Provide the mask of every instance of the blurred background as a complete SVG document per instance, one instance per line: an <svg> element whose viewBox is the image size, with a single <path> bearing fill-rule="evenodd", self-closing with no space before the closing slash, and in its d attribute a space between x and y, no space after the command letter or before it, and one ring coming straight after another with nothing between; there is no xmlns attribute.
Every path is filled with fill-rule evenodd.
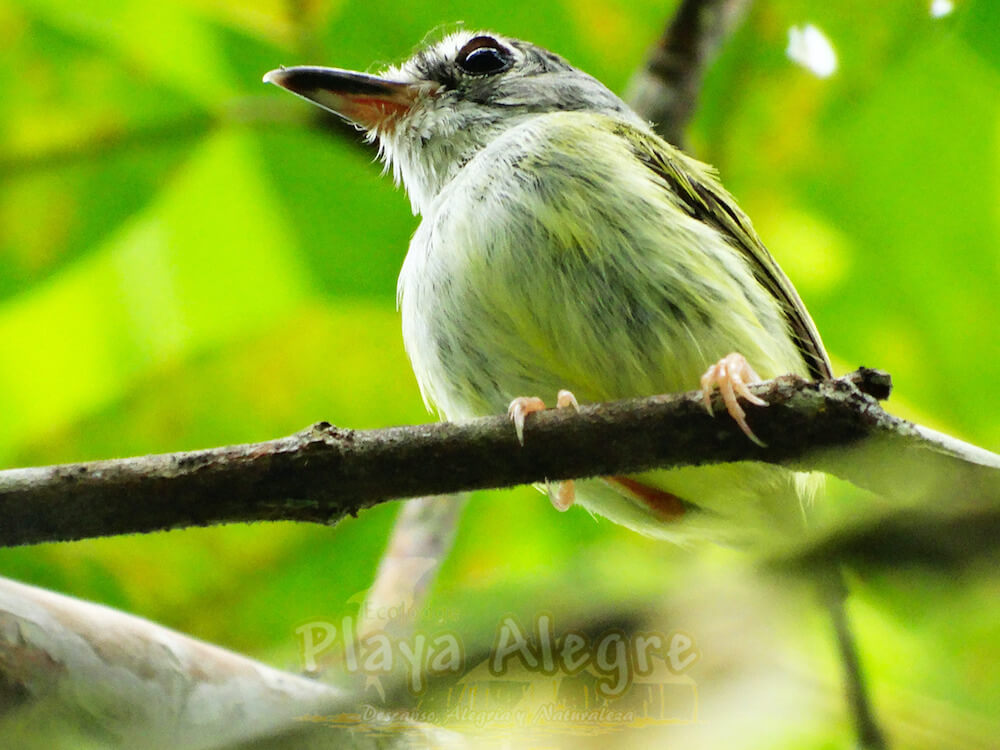
<svg viewBox="0 0 1000 750"><path fill-rule="evenodd" d="M462 22L549 46L621 93L676 4L667 0L453 2L173 0L154 4L128 0L0 0L0 422L0 468L202 448L278 437L322 419L349 428L370 428L428 421L402 346L394 300L396 276L417 219L358 137L322 127L313 108L260 81L263 73L282 64L323 64L368 71L405 57L421 39ZM891 371L896 388L888 409L995 451L1000 449L997 390L1000 373L1000 6L993 0L843 0L758 0L709 73L689 139L692 152L716 166L811 310L840 373L864 365ZM829 628L807 589L760 580L739 552L669 548L577 511L557 515L542 495L524 489L474 494L460 521L455 546L432 590L424 625L458 632L468 652L489 649L501 616L554 613L557 630L656 612L656 629L689 633L702 657L686 674L698 685L698 722L613 731L600 742L630 747L661 745L843 747L850 735ZM288 669L301 669L296 626L355 612L372 578L399 506L389 503L333 528L256 524L0 550L0 575L111 605ZM877 705L901 747L992 747L1000 731L1000 579L993 565L946 576L918 569L857 575L851 609ZM872 500L835 482L820 515L831 523Z"/></svg>

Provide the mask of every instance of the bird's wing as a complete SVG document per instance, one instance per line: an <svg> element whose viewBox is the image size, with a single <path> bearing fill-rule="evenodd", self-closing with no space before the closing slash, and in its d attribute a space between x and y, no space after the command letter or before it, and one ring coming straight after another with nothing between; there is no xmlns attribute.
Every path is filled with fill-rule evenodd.
<svg viewBox="0 0 1000 750"><path fill-rule="evenodd" d="M682 206L691 216L713 227L744 255L755 277L779 302L790 327L795 342L803 356L810 374L817 379L832 378L832 366L817 329L793 285L761 242L748 218L717 180L712 168L687 156L656 136L622 123L620 136L628 141L637 157L662 179L679 198Z"/></svg>

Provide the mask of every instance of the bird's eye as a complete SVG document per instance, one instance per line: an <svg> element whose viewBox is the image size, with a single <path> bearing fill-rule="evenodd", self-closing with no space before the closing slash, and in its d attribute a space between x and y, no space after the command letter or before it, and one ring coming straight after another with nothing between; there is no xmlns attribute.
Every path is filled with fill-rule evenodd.
<svg viewBox="0 0 1000 750"><path fill-rule="evenodd" d="M464 72L471 75L492 75L505 71L511 66L513 59L511 52L494 39L486 36L478 36L467 42L459 52L456 61L459 68Z"/></svg>

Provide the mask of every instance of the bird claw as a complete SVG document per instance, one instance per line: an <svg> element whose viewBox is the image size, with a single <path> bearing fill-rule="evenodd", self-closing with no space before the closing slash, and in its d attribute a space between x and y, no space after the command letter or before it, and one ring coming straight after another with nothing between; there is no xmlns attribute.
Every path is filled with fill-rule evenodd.
<svg viewBox="0 0 1000 750"><path fill-rule="evenodd" d="M579 411L579 404L575 396L571 391L563 389L558 391L557 398L557 408L563 408L572 407L575 411Z"/></svg>
<svg viewBox="0 0 1000 750"><path fill-rule="evenodd" d="M573 480L563 480L565 481L555 483L555 491L547 480L545 484L546 493L551 503L556 510L560 512L564 512L571 508L575 502L575 485Z"/></svg>
<svg viewBox="0 0 1000 750"><path fill-rule="evenodd" d="M508 415L514 426L518 441L523 447L524 443L524 426L527 415L539 411L546 409L544 401L537 397L517 397L511 401L508 410Z"/></svg>
<svg viewBox="0 0 1000 750"><path fill-rule="evenodd" d="M508 415L513 423L519 443L524 446L524 425L527 414L546 409L544 401L537 397L519 397L512 400L508 409ZM557 483L554 491L550 483L546 479L545 486L547 495L554 508L561 512L568 510L575 503L575 486L572 479ZM580 407L575 396L570 390L560 390L557 395L557 408L572 408L578 411Z"/></svg>
<svg viewBox="0 0 1000 750"><path fill-rule="evenodd" d="M718 386L728 413L751 441L762 447L767 447L752 431L745 420L746 414L737 399L742 398L756 406L768 406L767 402L750 392L748 385L762 381L743 356L738 353L730 353L709 368L702 377L700 382L703 400L706 410L712 415L711 397L713 389Z"/></svg>

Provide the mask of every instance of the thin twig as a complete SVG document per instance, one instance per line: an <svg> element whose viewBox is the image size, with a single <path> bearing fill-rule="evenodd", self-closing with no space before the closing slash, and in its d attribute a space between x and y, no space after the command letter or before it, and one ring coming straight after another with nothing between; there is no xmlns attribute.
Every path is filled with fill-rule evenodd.
<svg viewBox="0 0 1000 750"><path fill-rule="evenodd" d="M869 698L856 641L847 616L846 603L848 592L842 568L834 561L821 570L817 578L818 591L822 603L829 614L844 678L843 683L848 708L853 722L859 750L885 750L887 745Z"/></svg>

